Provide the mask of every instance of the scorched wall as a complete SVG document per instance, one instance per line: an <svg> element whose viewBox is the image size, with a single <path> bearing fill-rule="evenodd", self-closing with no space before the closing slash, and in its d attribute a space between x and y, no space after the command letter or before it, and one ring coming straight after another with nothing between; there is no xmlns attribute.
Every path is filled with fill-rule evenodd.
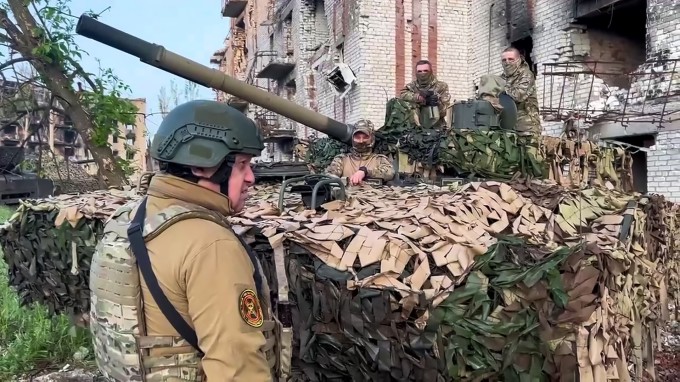
<svg viewBox="0 0 680 382"><path fill-rule="evenodd" d="M680 122L671 120L668 114L679 110L677 102L659 102L660 96L680 93L680 76L670 60L680 58L680 0L608 1L609 6L581 17L578 13L602 1L588 0L565 0L402 0L386 1L364 0L285 0L250 1L244 13L248 68L252 71L256 53L272 49L296 64L294 69L283 79L254 81L305 106L343 122L352 123L361 118L371 119L379 128L384 122L385 103L412 79L415 61L430 58L439 78L447 82L454 101L473 97L478 76L487 73L501 74L500 54L510 44L518 46L536 68L539 103L544 115L543 133L556 136L562 133L562 122L569 112L587 113L589 118L580 122L593 138L610 138L646 146L646 155L637 156L636 181L647 191L661 193L680 201L680 131ZM340 98L323 76L338 62L348 64L358 80L344 98ZM635 122L634 114L658 113L665 103L665 123ZM602 117L605 112L592 112L598 108L616 110L628 123ZM314 136L314 130L291 122L300 137ZM274 20L274 26L262 26L264 20ZM644 74L633 76L626 74L638 71ZM623 104L627 104L625 113L621 112ZM592 14L607 14L597 18Z"/></svg>

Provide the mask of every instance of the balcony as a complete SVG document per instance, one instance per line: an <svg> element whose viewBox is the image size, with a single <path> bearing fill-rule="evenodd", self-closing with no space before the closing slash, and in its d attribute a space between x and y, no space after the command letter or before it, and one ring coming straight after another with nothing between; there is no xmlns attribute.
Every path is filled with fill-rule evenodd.
<svg viewBox="0 0 680 382"><path fill-rule="evenodd" d="M236 18L240 16L243 12L247 4L247 0L222 0L222 15L225 17Z"/></svg>
<svg viewBox="0 0 680 382"><path fill-rule="evenodd" d="M296 67L292 57L281 57L276 51L261 51L257 55L264 58L263 67L257 72L256 77L259 78L263 78L277 80L281 79L288 75Z"/></svg>
<svg viewBox="0 0 680 382"><path fill-rule="evenodd" d="M213 64L220 65L224 59L227 48L223 47L214 52L210 59L210 63Z"/></svg>

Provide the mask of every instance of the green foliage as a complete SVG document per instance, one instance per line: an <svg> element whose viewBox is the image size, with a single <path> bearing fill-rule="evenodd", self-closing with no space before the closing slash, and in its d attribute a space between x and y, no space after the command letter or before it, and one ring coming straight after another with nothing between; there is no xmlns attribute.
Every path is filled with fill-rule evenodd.
<svg viewBox="0 0 680 382"><path fill-rule="evenodd" d="M74 355L78 355L79 360L75 360L88 366L92 364L91 340L88 330L74 328L67 316L51 316L45 307L37 305L29 307L21 307L19 300L15 291L8 286L7 271L7 265L0 259L0 355L0 380L4 381L17 380L16 376L29 372L39 367L44 368L52 366L60 367L67 363L74 363ZM4 206L0 206L0 224L4 223L14 211Z"/></svg>
<svg viewBox="0 0 680 382"><path fill-rule="evenodd" d="M444 346L450 376L455 379L465 378L477 380L485 378L508 381L547 381L548 377L542 370L548 350L543 347L539 329L539 312L554 307L559 310L564 309L569 299L563 287L559 271L560 267L577 248L562 247L552 252L536 249L519 239L506 237L500 239L486 254L478 258L463 287L456 288L435 311L430 325L440 325L445 342ZM518 286L534 290L545 290L549 300L538 300L519 304Z"/></svg>
<svg viewBox="0 0 680 382"><path fill-rule="evenodd" d="M98 75L86 72L79 63L83 56L88 54L77 45L74 38L78 18L72 12L69 6L70 0L34 0L27 2L28 8L36 19L38 26L32 33L41 43L32 49L32 53L42 62L62 68L64 73L75 81L80 80L88 89L80 94L82 106L89 114L94 130L88 133L93 146L104 147L109 146L109 137L118 134L118 124L134 124L138 110L131 102L123 98L125 93L130 91L129 86L124 83L108 68L101 68L101 62ZM88 15L98 19L98 14L89 10ZM43 83L47 83L46 78L39 78Z"/></svg>

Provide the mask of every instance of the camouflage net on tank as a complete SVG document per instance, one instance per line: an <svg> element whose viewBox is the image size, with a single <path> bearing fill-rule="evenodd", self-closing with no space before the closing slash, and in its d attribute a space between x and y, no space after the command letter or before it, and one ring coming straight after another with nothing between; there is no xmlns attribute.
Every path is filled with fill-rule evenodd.
<svg viewBox="0 0 680 382"><path fill-rule="evenodd" d="M233 220L237 229L257 244L261 255L272 257L271 279L278 280L279 304L292 306L293 362L299 380L500 380L511 381L530 377L554 381L629 380L627 368L631 365L633 377L652 369L658 330L669 317L668 302L678 299L680 209L659 196L645 197L595 189L571 191L537 182L512 184L487 182L469 184L453 192L398 188L364 189L355 191L347 205L337 200L326 205L327 211L319 213L289 209L281 217L266 198L274 191L260 191L260 204Z"/></svg>
<svg viewBox="0 0 680 382"><path fill-rule="evenodd" d="M274 294L273 305L283 324L292 330L292 381L390 380L419 381L529 380L580 381L630 380L628 369L634 378L652 370L659 329L669 317L668 304L679 299L680 209L660 196L645 197L592 188L578 191L536 181L525 183L483 182L448 190L427 186L411 187L351 188L349 201L331 201L320 212L305 210L296 194L286 197L283 214L277 208L278 186L257 186L245 212L231 219L235 230L250 242L263 261ZM92 213L106 205L110 211L135 196L128 193L119 197L101 194L84 195L75 201L63 198L31 202L20 210L0 232L11 275L29 273L30 283L15 275L10 281L21 293L46 304L59 299L62 310L87 310L87 265L107 212ZM57 237L80 235L83 244L75 250ZM80 223L56 225L61 214ZM23 235L38 235L14 244ZM76 277L71 275L73 264L78 264Z"/></svg>
<svg viewBox="0 0 680 382"><path fill-rule="evenodd" d="M89 310L89 269L96 241L101 237L106 219L119 207L136 196L132 191L108 190L79 195L63 195L41 200L24 200L6 224L0 227L0 242L5 261L8 265L9 283L16 288L21 302L25 305L36 303L46 306L51 314L78 314Z"/></svg>
<svg viewBox="0 0 680 382"><path fill-rule="evenodd" d="M632 157L629 151L618 147L602 147L591 141L568 139L564 137L528 137L501 130L482 131L470 130L448 130L426 129L415 123L413 108L407 103L396 99L388 101L385 125L376 131L375 152L395 158L401 153L407 160L400 160L399 172L406 175L416 175L433 172L464 177L508 180L523 178L551 179L562 185L582 186L592 184L605 185L625 192L633 190L632 171ZM323 172L334 156L348 151L350 147L327 138L309 143L306 159L314 172Z"/></svg>
<svg viewBox="0 0 680 382"><path fill-rule="evenodd" d="M41 157L37 155L27 156L21 166L24 170L37 173L41 177L52 180L57 194L84 193L99 190L102 188L98 180L95 176L91 175L83 168L80 165L68 162L64 158L56 157L50 153L43 153Z"/></svg>

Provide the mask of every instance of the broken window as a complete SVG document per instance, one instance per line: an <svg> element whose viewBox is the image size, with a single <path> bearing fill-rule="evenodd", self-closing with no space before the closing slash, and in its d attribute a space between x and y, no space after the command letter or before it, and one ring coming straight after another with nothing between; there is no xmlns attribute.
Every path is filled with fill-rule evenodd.
<svg viewBox="0 0 680 382"><path fill-rule="evenodd" d="M585 26L588 43L586 58L589 68L609 86L615 86L621 88L629 88L631 84L628 74L636 70L646 60L646 36L647 4L646 0L627 0L609 1L605 7L593 0L580 0L576 5L576 19L578 24Z"/></svg>
<svg viewBox="0 0 680 382"><path fill-rule="evenodd" d="M646 193L648 192L648 179L647 156L647 149L655 145L655 135L636 135L638 136L615 137L610 140L617 142L621 142L630 145L628 149L632 151L632 162L633 186L635 192Z"/></svg>
<svg viewBox="0 0 680 382"><path fill-rule="evenodd" d="M63 132L64 142L68 144L73 144L76 142L77 136L77 132L74 130L68 129L70 130L64 130Z"/></svg>
<svg viewBox="0 0 680 382"><path fill-rule="evenodd" d="M75 156L75 149L72 147L65 147L64 150L64 156L67 158L71 158Z"/></svg>
<svg viewBox="0 0 680 382"><path fill-rule="evenodd" d="M511 45L519 51L521 55L527 63L535 76L537 72L537 65L533 61L532 57L533 51L533 40L531 36L527 36L512 43Z"/></svg>
<svg viewBox="0 0 680 382"><path fill-rule="evenodd" d="M318 49L322 45L328 40L330 33L329 29L328 22L325 12L325 0L315 0L315 31L316 43L314 49Z"/></svg>
<svg viewBox="0 0 680 382"><path fill-rule="evenodd" d="M356 82L356 78L354 73L348 65L344 63L337 63L326 75L326 80L332 84L338 94L339 98L344 98L347 93L351 90L352 84Z"/></svg>

